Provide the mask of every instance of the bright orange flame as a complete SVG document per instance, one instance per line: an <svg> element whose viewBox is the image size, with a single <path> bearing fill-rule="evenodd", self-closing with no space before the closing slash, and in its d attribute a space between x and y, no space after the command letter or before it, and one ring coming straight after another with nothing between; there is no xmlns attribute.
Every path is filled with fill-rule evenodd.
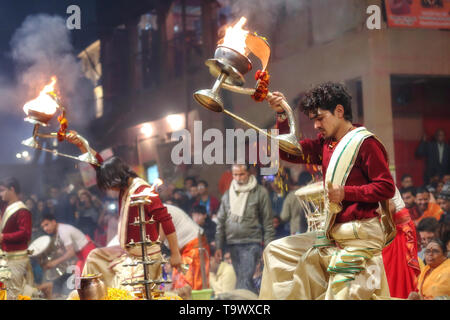
<svg viewBox="0 0 450 320"><path fill-rule="evenodd" d="M242 29L243 25L248 21L245 17L241 17L239 21L233 26L227 28L223 41L222 45L233 49L239 52L244 55L246 54L246 45L245 41L249 31Z"/></svg>
<svg viewBox="0 0 450 320"><path fill-rule="evenodd" d="M54 75L51 79L51 83L45 86L43 90L42 90L37 98L26 103L23 108L25 113L28 115L29 110L32 110L38 112L44 113L48 115L53 115L57 111L58 105L54 99L47 94L53 93L55 85L57 81L56 77Z"/></svg>

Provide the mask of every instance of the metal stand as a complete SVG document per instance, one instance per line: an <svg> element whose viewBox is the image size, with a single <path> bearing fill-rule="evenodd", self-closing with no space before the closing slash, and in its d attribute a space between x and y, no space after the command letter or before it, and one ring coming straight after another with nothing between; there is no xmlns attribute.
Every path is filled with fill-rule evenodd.
<svg viewBox="0 0 450 320"><path fill-rule="evenodd" d="M145 217L145 211L144 206L151 203L151 201L148 197L148 195L138 195L131 201L130 206L139 206L139 218L129 225L136 227L139 227L141 241L136 242L132 239L127 245L128 248L139 246L141 246L141 251L142 257L140 261L123 265L125 267L135 267L141 264L143 265L144 275L144 280L133 281L129 282L123 282L122 285L127 286L144 286L145 294L145 298L148 300L152 300L152 291L155 291L156 286L165 283L170 283L173 281L161 279L153 280L149 279L148 266L160 262L162 265L168 262L165 259L161 260L149 259L147 253L147 246L162 243L158 240L153 242L146 233L146 225L155 223L154 219L146 220Z"/></svg>

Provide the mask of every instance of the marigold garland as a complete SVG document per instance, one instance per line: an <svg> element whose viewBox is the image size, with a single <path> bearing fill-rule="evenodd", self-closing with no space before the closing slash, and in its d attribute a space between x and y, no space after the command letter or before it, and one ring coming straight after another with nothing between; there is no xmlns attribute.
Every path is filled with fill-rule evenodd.
<svg viewBox="0 0 450 320"><path fill-rule="evenodd" d="M258 70L255 75L255 79L257 82L256 88L254 93L252 96L253 99L258 102L264 101L265 97L266 98L269 91L268 88L269 84L270 76L267 71L264 71Z"/></svg>

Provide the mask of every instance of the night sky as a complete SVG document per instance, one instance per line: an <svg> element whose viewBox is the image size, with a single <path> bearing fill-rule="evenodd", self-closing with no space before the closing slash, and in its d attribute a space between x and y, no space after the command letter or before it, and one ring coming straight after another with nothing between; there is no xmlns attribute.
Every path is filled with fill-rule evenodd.
<svg viewBox="0 0 450 320"><path fill-rule="evenodd" d="M57 15L63 17L65 21L70 15L66 12L69 5L78 5L81 10L81 30L70 30L72 43L75 55L97 39L98 29L96 23L95 0L2 0L0 3L0 78L5 79L12 82L16 81L17 73L17 67L11 57L11 48L10 44L13 34L22 24L27 16L41 14ZM9 114L0 110L0 153L0 164L20 163L15 157L16 153L28 150L32 154L32 150L21 145L20 141L31 136L32 130L31 124L23 122L23 116ZM21 106L9 106L12 108L21 108Z"/></svg>

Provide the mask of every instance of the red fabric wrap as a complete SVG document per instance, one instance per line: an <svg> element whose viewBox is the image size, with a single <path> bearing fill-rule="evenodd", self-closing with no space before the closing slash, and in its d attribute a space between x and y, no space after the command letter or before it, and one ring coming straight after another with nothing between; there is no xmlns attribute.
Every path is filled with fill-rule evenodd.
<svg viewBox="0 0 450 320"><path fill-rule="evenodd" d="M382 253L384 265L391 296L393 297L406 299L411 291L418 291L417 286L417 282L420 271L417 254L417 237L414 222L411 220L408 209L404 208L394 215L394 219L396 223L397 234L394 240L390 245L383 249Z"/></svg>
<svg viewBox="0 0 450 320"><path fill-rule="evenodd" d="M79 269L80 273L82 273L87 257L92 250L96 248L96 247L88 235L86 235L88 242L80 251L76 253L78 260L76 264L76 265Z"/></svg>
<svg viewBox="0 0 450 320"><path fill-rule="evenodd" d="M199 245L198 238L195 238L184 246L181 251L183 262L189 264L189 269L185 275L177 270L178 269L173 269L172 277L173 281L172 286L175 289L182 288L187 284L194 290L199 290L203 289L202 279L201 274L201 263ZM206 250L204 257L205 264L206 282L207 280L206 287L209 287L209 263L210 249L205 236L201 236L203 246Z"/></svg>
<svg viewBox="0 0 450 320"><path fill-rule="evenodd" d="M171 233L175 232L175 228L173 224L172 219L166 208L162 203L159 196L151 197L152 203L144 206L146 220L149 219L153 216L155 223L146 225L146 231L152 241L157 240L159 235L159 226L161 223L164 233L169 236ZM134 226L128 225L127 240L127 244L132 238L135 242L140 241L140 230L138 226ZM139 215L139 206L129 207L128 219L128 223L133 223ZM132 194L137 194L141 193L144 189L149 188L149 186L143 185L136 189L136 191ZM119 207L121 207L121 199L119 201ZM120 199L122 198L122 191L119 198Z"/></svg>

